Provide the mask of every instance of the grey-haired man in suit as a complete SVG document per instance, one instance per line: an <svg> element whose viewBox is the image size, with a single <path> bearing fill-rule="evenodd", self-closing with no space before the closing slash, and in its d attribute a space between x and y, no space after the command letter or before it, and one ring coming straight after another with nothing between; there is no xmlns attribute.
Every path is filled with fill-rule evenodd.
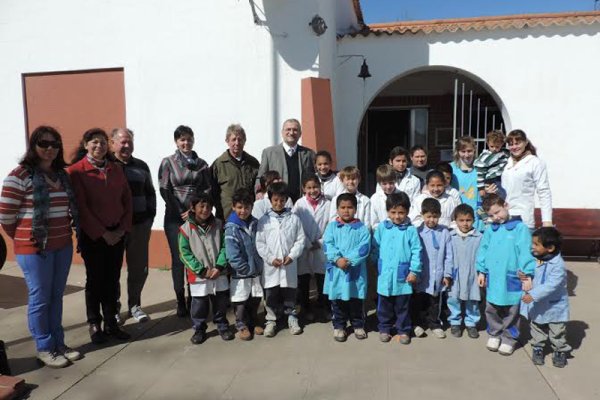
<svg viewBox="0 0 600 400"><path fill-rule="evenodd" d="M314 164L315 160L315 153L312 149L299 145L298 142L302 134L300 122L295 119L288 119L283 124L281 135L283 140L282 143L264 149L262 153L260 167L258 173L259 178L267 171L274 170L279 172L284 182L288 184L291 199L294 203L298 198L302 196L302 180L306 177L315 174Z"/></svg>

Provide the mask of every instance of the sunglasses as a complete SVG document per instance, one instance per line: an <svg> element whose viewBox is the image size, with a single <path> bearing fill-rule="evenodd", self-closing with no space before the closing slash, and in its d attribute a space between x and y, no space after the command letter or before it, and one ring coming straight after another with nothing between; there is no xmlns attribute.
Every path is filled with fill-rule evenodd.
<svg viewBox="0 0 600 400"><path fill-rule="evenodd" d="M61 146L61 142L57 141L47 140L40 140L35 144L39 147L45 149L47 149L51 147L54 149L59 149Z"/></svg>

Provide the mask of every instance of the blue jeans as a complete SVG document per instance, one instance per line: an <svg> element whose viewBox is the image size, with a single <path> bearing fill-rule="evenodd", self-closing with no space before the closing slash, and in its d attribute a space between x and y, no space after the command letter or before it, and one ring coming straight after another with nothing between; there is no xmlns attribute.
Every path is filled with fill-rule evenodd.
<svg viewBox="0 0 600 400"><path fill-rule="evenodd" d="M64 345L64 333L62 325L63 296L71 264L73 247L70 245L62 249L42 252L41 254L28 254L16 255L16 260L23 271L28 290L28 325L38 351L53 351L59 346Z"/></svg>
<svg viewBox="0 0 600 400"><path fill-rule="evenodd" d="M479 302L475 300L466 300L462 301L457 298L452 297L448 297L447 303L450 313L448 319L449 325L461 325L463 319L461 307L463 303L465 308L464 321L466 327L475 327L481 318L479 308Z"/></svg>

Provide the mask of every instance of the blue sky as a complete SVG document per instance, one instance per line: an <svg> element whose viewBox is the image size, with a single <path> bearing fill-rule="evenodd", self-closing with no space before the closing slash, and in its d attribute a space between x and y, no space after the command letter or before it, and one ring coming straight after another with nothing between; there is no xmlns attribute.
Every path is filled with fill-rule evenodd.
<svg viewBox="0 0 600 400"><path fill-rule="evenodd" d="M595 0L590 0L361 0L365 23L390 22L405 20L414 20L469 17L482 16L533 13L542 13L576 11L589 11L594 10ZM596 6L600 10L600 1Z"/></svg>

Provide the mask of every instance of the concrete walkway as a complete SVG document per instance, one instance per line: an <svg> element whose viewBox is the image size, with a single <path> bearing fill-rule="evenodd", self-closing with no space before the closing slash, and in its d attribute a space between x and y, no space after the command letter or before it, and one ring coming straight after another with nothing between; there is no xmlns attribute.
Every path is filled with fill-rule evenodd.
<svg viewBox="0 0 600 400"><path fill-rule="evenodd" d="M26 311L26 289L20 269L9 263L0 274L0 338L7 343L11 369L30 383L30 399L275 399L396 399L400 398L461 400L468 399L600 399L600 313L598 309L600 285L600 266L596 263L568 262L571 316L568 328L569 339L575 350L566 369L554 368L548 355L545 367L532 366L529 346L518 349L512 357L504 357L485 349L486 335L477 340L449 337L443 341L430 337L414 340L410 346L379 343L377 332L372 332L367 340L360 342L351 336L345 344L333 342L331 324L317 323L306 326L304 335L294 336L283 330L274 338L258 337L252 342L223 342L215 333L201 346L190 345L190 322L175 317L170 272L152 269L143 295L144 309L151 313L152 320L142 325L128 320L125 328L136 339L126 344L114 342L102 347L90 345L85 320L84 293L85 272L81 266L73 266L69 279L64 308L64 322L67 344L84 352L86 357L66 369L56 370L40 367L35 360L35 348L27 330Z"/></svg>

